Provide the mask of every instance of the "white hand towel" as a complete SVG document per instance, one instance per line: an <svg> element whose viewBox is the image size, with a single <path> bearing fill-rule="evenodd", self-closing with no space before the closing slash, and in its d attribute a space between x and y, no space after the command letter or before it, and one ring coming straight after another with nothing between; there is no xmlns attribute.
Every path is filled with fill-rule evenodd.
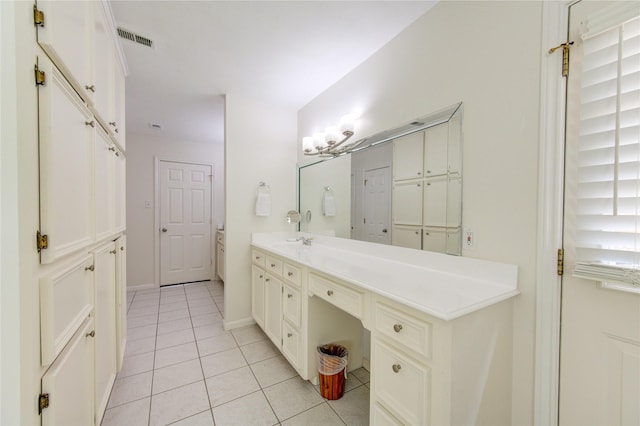
<svg viewBox="0 0 640 426"><path fill-rule="evenodd" d="M270 194L263 192L259 192L256 201L256 216L269 216L271 213L271 203Z"/></svg>
<svg viewBox="0 0 640 426"><path fill-rule="evenodd" d="M329 193L325 193L323 197L323 212L325 216L335 216L336 213L335 208L335 200L333 195Z"/></svg>

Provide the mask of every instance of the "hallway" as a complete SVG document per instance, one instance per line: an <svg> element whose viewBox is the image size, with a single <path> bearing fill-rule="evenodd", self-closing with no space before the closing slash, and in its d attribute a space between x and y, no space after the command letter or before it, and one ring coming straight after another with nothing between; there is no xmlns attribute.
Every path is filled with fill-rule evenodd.
<svg viewBox="0 0 640 426"><path fill-rule="evenodd" d="M217 281L190 284L133 292L127 294L128 312L128 329L127 346L122 369L116 379L102 423L106 426L179 424L184 425L267 425L327 424L365 425L369 423L369 373L362 368L348 375L345 395L338 401L326 401L320 396L318 388L302 380L260 329L254 325L227 332L223 330L222 321L224 310L223 283Z"/></svg>

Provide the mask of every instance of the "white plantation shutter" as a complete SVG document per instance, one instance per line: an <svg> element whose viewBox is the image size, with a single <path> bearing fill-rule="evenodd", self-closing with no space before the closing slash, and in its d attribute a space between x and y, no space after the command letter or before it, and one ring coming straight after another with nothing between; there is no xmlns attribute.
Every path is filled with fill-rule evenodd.
<svg viewBox="0 0 640 426"><path fill-rule="evenodd" d="M603 31L584 35L581 82L580 107L576 233L576 251L578 262L573 275L628 285L640 289L640 19L636 18ZM639 6L636 15L640 14Z"/></svg>

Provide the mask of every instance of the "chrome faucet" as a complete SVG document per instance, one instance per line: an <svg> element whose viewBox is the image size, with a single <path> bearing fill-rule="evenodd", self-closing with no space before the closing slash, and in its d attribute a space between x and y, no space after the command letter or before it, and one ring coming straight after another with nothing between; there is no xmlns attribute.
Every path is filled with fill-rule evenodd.
<svg viewBox="0 0 640 426"><path fill-rule="evenodd" d="M303 236L301 237L303 244L303 245L307 246L311 246L311 245L313 238L314 237L309 237L307 238Z"/></svg>

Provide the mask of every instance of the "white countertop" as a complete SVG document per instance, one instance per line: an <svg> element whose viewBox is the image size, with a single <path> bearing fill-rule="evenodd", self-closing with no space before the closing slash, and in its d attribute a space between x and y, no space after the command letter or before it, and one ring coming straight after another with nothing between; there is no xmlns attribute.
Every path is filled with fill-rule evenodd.
<svg viewBox="0 0 640 426"><path fill-rule="evenodd" d="M301 241L290 243L291 233L253 233L252 245L334 277L361 288L378 294L443 320L451 320L517 295L517 266L475 259L339 238L313 235L312 246L304 246Z"/></svg>

